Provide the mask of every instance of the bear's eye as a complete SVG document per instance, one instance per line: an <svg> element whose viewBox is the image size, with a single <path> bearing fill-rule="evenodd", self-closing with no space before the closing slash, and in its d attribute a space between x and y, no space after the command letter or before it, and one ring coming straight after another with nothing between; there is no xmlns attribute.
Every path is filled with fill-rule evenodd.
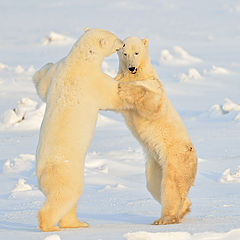
<svg viewBox="0 0 240 240"><path fill-rule="evenodd" d="M123 47L125 47L125 44L123 44Z"/></svg>
<svg viewBox="0 0 240 240"><path fill-rule="evenodd" d="M125 54L124 52L124 56L127 56L126 52Z"/></svg>
<svg viewBox="0 0 240 240"><path fill-rule="evenodd" d="M138 55L140 53L136 52L135 51L135 55Z"/></svg>

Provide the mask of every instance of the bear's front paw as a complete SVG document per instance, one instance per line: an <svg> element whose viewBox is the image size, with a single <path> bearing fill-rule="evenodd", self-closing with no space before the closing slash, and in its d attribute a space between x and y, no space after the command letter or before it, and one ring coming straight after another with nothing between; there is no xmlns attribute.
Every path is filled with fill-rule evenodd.
<svg viewBox="0 0 240 240"><path fill-rule="evenodd" d="M124 101L128 102L129 104L133 104L138 102L145 94L146 93L146 89L145 88L141 86L137 86L136 84L130 83L119 83L118 86L118 93L121 99Z"/></svg>

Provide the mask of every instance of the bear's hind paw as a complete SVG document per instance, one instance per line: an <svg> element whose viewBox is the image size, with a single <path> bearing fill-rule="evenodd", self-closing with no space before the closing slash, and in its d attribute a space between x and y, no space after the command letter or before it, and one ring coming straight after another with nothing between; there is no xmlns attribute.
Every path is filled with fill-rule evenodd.
<svg viewBox="0 0 240 240"><path fill-rule="evenodd" d="M60 231L60 228L57 226L45 227L47 226L43 227L45 226L39 226L39 229L43 232L51 232Z"/></svg>
<svg viewBox="0 0 240 240"><path fill-rule="evenodd" d="M178 218L176 217L164 216L166 217L161 217L160 219L153 221L155 222L151 225L161 225L174 224L178 224L180 222Z"/></svg>
<svg viewBox="0 0 240 240"><path fill-rule="evenodd" d="M85 222L81 222L79 221L77 222L69 224L71 223L66 224L68 223L61 223L60 221L60 228L88 228L89 226L89 224Z"/></svg>

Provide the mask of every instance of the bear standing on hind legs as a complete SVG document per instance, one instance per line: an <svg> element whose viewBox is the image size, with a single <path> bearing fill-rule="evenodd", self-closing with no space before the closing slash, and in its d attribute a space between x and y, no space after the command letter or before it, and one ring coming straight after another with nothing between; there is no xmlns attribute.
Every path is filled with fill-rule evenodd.
<svg viewBox="0 0 240 240"><path fill-rule="evenodd" d="M161 218L152 223L156 225L163 224L170 224L179 223L190 210L191 203L187 195L191 186L193 185L197 168L197 154L185 127L180 117L171 103L166 94L163 86L159 79L157 74L150 62L148 51L148 39L142 40L136 37L129 37L124 42L123 48L118 53L120 62L118 75L115 79L119 81L119 93L122 100L134 107L134 109L126 110L122 112L127 124L132 132L142 145L147 152L146 173L147 188L155 199L161 203L162 207Z"/></svg>
<svg viewBox="0 0 240 240"><path fill-rule="evenodd" d="M46 197L46 201L39 212L39 228L43 231L59 231L58 222L61 228L71 228L88 227L87 223L81 222L77 219L76 212L77 203L83 189L84 159L93 135L97 119L98 109L117 109L121 108L121 101L118 94L118 83L101 71L101 66L103 58L110 55L118 50L122 47L122 41L118 39L115 35L107 31L99 29L93 29L87 31L75 44L69 54L64 58L55 64L47 64L39 71L34 75L33 79L39 94L47 103L46 110L41 128L37 153L37 174L39 187Z"/></svg>

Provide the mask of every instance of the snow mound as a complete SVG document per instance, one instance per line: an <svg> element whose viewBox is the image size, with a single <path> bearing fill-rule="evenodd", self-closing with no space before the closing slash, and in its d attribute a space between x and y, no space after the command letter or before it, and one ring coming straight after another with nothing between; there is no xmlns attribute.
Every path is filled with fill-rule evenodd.
<svg viewBox="0 0 240 240"><path fill-rule="evenodd" d="M42 40L42 44L43 46L50 45L68 45L72 44L77 40L70 37L54 32L50 32L50 33L47 37Z"/></svg>
<svg viewBox="0 0 240 240"><path fill-rule="evenodd" d="M240 112L240 105L237 104L230 100L231 99L225 98L227 99L224 99L225 102L222 107L223 111L227 112L236 111Z"/></svg>
<svg viewBox="0 0 240 240"><path fill-rule="evenodd" d="M52 234L54 235L51 235L45 238L44 240L61 240L60 236L56 234Z"/></svg>
<svg viewBox="0 0 240 240"><path fill-rule="evenodd" d="M19 192L29 191L33 189L32 188L29 184L26 184L26 180L22 178L21 178L17 181L19 182L15 185L17 186L12 190L12 193Z"/></svg>
<svg viewBox="0 0 240 240"><path fill-rule="evenodd" d="M103 61L102 66L102 71L107 74L113 78L115 77L117 73L116 73L114 69L112 69L106 61Z"/></svg>
<svg viewBox="0 0 240 240"><path fill-rule="evenodd" d="M26 69L25 70L23 66L19 65L15 66L17 67L12 67L7 65L0 62L0 71L2 70L6 70L12 73L14 73L21 74L26 72L30 73L34 73L36 70L32 64L29 68Z"/></svg>
<svg viewBox="0 0 240 240"><path fill-rule="evenodd" d="M123 236L128 240L239 240L240 233L240 229L234 229L228 232L224 233L222 233L208 232L191 234L187 232L170 232L164 233L160 232L156 233L146 232L142 232L128 233Z"/></svg>
<svg viewBox="0 0 240 240"><path fill-rule="evenodd" d="M29 73L35 73L36 71L36 70L32 64L27 70Z"/></svg>
<svg viewBox="0 0 240 240"><path fill-rule="evenodd" d="M9 66L5 64L1 63L0 64L0 83L4 85L1 86L1 90L4 92L12 93L21 90L25 91L30 89L30 87L29 83L32 83L31 79L34 72L36 71L33 65L24 68L22 65L13 66ZM14 83L14 88L13 86ZM32 85L31 88L32 90Z"/></svg>
<svg viewBox="0 0 240 240"><path fill-rule="evenodd" d="M166 49L162 50L160 59L161 63L168 65L182 66L189 65L202 62L202 60L196 57L190 55L187 51L182 48L178 46L174 46L173 49L173 55Z"/></svg>
<svg viewBox="0 0 240 240"><path fill-rule="evenodd" d="M210 70L206 70L206 68L203 72L204 74L219 75L227 75L231 74L231 72L225 68L221 67L217 67L213 65L211 69Z"/></svg>
<svg viewBox="0 0 240 240"><path fill-rule="evenodd" d="M240 13L240 4L239 4L235 6L235 11L238 13Z"/></svg>
<svg viewBox="0 0 240 240"><path fill-rule="evenodd" d="M222 176L220 180L223 183L240 183L240 167L239 165L235 171L231 173L231 172L230 168L226 169L222 174Z"/></svg>
<svg viewBox="0 0 240 240"><path fill-rule="evenodd" d="M23 66L20 65L15 66L17 67L8 67L8 69L18 74L26 73L33 74L36 70L33 65L29 66L26 70Z"/></svg>
<svg viewBox="0 0 240 240"><path fill-rule="evenodd" d="M240 121L240 113L239 113L235 116L234 120Z"/></svg>
<svg viewBox="0 0 240 240"><path fill-rule="evenodd" d="M19 156L13 159L7 160L4 165L3 168L3 173L18 173L23 171L27 171L31 170L33 166L33 162L35 161L35 156L31 154L20 154Z"/></svg>
<svg viewBox="0 0 240 240"><path fill-rule="evenodd" d="M111 190L118 190L116 191L128 188L124 185L120 184L117 184L113 185L107 185L102 189L98 191L101 192Z"/></svg>
<svg viewBox="0 0 240 240"><path fill-rule="evenodd" d="M0 70L7 68L8 68L8 66L0 62Z"/></svg>
<svg viewBox="0 0 240 240"><path fill-rule="evenodd" d="M43 197L43 196L42 192L37 188L33 189L34 186L32 186L26 183L26 180L24 178L20 178L14 189L12 190L10 195L9 198L12 199L18 198L19 199L24 199L28 198L35 199L33 198L38 199Z"/></svg>
<svg viewBox="0 0 240 240"><path fill-rule="evenodd" d="M38 103L34 101L29 98L23 98L18 102L16 107L3 113L0 117L0 130L5 130L9 129L16 130L37 130L40 128L43 118L45 111L46 105L45 103L41 104L38 108ZM114 124L116 123L116 121L100 114L98 114L97 127L103 127L107 125Z"/></svg>
<svg viewBox="0 0 240 240"><path fill-rule="evenodd" d="M24 68L20 65L19 65L15 68L15 72L20 74L24 72L25 71Z"/></svg>
<svg viewBox="0 0 240 240"><path fill-rule="evenodd" d="M99 127L103 127L107 125L114 124L116 123L116 121L100 114L98 114L98 116L97 125L95 126Z"/></svg>
<svg viewBox="0 0 240 240"><path fill-rule="evenodd" d="M128 239L126 240L190 240L191 238L191 237L190 233L184 232L177 232L159 233L141 232L137 232L133 233L128 233L123 236L126 238Z"/></svg>
<svg viewBox="0 0 240 240"><path fill-rule="evenodd" d="M34 101L33 101L29 98L23 98L17 103L17 107L14 108L3 113L0 119L0 129L3 130L11 128L18 130L32 130L39 129L44 115L46 105L42 104L38 109L37 107L38 103Z"/></svg>
<svg viewBox="0 0 240 240"><path fill-rule="evenodd" d="M235 120L240 120L240 105L235 103L231 100L229 98L225 98L224 100L224 104L222 105L217 104L213 105L210 109L210 112L214 114L215 115L220 113L221 114L227 114L231 112L237 113L234 119Z"/></svg>
<svg viewBox="0 0 240 240"><path fill-rule="evenodd" d="M202 77L200 73L199 73L197 69L193 68L191 68L188 70L188 74L183 73L182 72L179 76L180 81L183 82L196 82L194 81L198 80L202 79Z"/></svg>
<svg viewBox="0 0 240 240"><path fill-rule="evenodd" d="M106 164L106 160L104 159L91 159L98 156L94 155L96 154L91 154L91 153L87 155L85 165L85 175L95 175L99 173L108 174L109 170L109 168Z"/></svg>
<svg viewBox="0 0 240 240"><path fill-rule="evenodd" d="M222 106L223 105L215 104L209 109L211 110L209 110L211 114L215 115L222 114L227 114L225 113L227 112L223 111Z"/></svg>
<svg viewBox="0 0 240 240"><path fill-rule="evenodd" d="M198 158L198 162L200 163L209 161L207 160L202 158Z"/></svg>

